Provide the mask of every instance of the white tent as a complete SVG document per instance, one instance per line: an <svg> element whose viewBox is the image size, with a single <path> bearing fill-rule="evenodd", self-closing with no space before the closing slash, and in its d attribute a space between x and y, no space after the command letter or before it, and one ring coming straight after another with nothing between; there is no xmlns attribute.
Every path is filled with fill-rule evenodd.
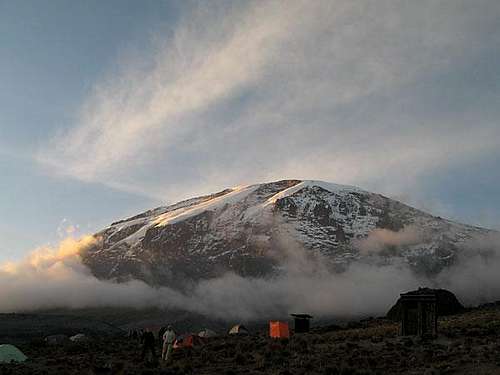
<svg viewBox="0 0 500 375"><path fill-rule="evenodd" d="M209 329L205 329L201 331L198 334L199 337L206 338L217 337L217 333Z"/></svg>
<svg viewBox="0 0 500 375"><path fill-rule="evenodd" d="M242 325L240 324L233 326L229 332L230 335L248 335L249 333L248 329Z"/></svg>
<svg viewBox="0 0 500 375"><path fill-rule="evenodd" d="M75 335L69 338L73 342L79 343L86 342L90 341L88 337L84 334L80 334L82 333Z"/></svg>

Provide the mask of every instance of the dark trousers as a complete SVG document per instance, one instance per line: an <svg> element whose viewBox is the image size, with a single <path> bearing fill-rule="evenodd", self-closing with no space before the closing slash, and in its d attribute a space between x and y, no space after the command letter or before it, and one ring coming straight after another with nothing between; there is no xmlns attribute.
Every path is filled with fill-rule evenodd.
<svg viewBox="0 0 500 375"><path fill-rule="evenodd" d="M145 359L148 352L150 352L152 356L152 360L154 361L156 360L156 356L154 343L150 343L146 342L147 343L144 343L141 357L143 361Z"/></svg>

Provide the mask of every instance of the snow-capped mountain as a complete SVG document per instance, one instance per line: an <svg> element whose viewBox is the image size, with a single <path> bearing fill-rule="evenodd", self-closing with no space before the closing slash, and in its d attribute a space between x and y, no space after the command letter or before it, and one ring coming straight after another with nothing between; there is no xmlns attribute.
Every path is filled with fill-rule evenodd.
<svg viewBox="0 0 500 375"><path fill-rule="evenodd" d="M487 234L488 230L457 223L431 215L391 199L353 187L317 181L285 180L228 189L215 194L189 199L170 206L156 208L127 219L116 222L96 235L99 240L97 245L81 256L97 277L108 279L125 280L131 278L141 279L153 285L180 286L187 281L216 277L230 271L246 276L259 277L269 276L279 272L282 259L288 248L300 246L307 254L321 256L322 261L339 271L350 263L372 255L371 249L389 260L395 257L405 260L417 272L435 273L454 262L461 244L476 236ZM379 235L370 240L374 233Z"/></svg>

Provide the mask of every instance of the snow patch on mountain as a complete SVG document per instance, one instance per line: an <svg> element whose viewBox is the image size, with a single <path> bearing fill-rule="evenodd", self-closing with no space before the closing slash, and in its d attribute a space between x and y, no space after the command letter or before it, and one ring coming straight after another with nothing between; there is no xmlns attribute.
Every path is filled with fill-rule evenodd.
<svg viewBox="0 0 500 375"><path fill-rule="evenodd" d="M340 195L344 195L348 193L356 192L360 193L365 192L360 189L353 186L343 185L314 180L307 180L299 183L274 195L266 201L265 205L275 204L277 200L287 197L291 196L297 192L305 188L310 187L319 187L330 192L335 193Z"/></svg>
<svg viewBox="0 0 500 375"><path fill-rule="evenodd" d="M199 214L205 211L211 211L219 209L226 205L230 205L240 201L258 188L258 185L251 185L253 186L248 186L231 189L232 191L226 194L192 206L188 206L171 211L157 216L153 222L157 226L164 226L170 224L174 224L179 221L186 220Z"/></svg>

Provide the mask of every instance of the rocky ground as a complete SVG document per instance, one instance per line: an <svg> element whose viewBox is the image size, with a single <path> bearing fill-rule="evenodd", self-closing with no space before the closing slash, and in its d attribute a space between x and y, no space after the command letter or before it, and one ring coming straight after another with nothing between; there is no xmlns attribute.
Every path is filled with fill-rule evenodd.
<svg viewBox="0 0 500 375"><path fill-rule="evenodd" d="M0 374L207 374L294 374L479 374L500 374L500 306L493 305L472 310L462 314L439 319L439 337L435 340L425 342L415 338L398 336L398 325L386 320L373 319L349 324L345 327L333 326L316 327L310 334L293 335L290 340L276 341L268 338L264 332L242 337L220 337L212 339L190 351L176 351L173 363L168 365L141 362L139 344L122 337L95 338L90 344L73 344L57 347L46 346L42 340L34 339L18 346L30 359L24 364L0 365Z"/></svg>

